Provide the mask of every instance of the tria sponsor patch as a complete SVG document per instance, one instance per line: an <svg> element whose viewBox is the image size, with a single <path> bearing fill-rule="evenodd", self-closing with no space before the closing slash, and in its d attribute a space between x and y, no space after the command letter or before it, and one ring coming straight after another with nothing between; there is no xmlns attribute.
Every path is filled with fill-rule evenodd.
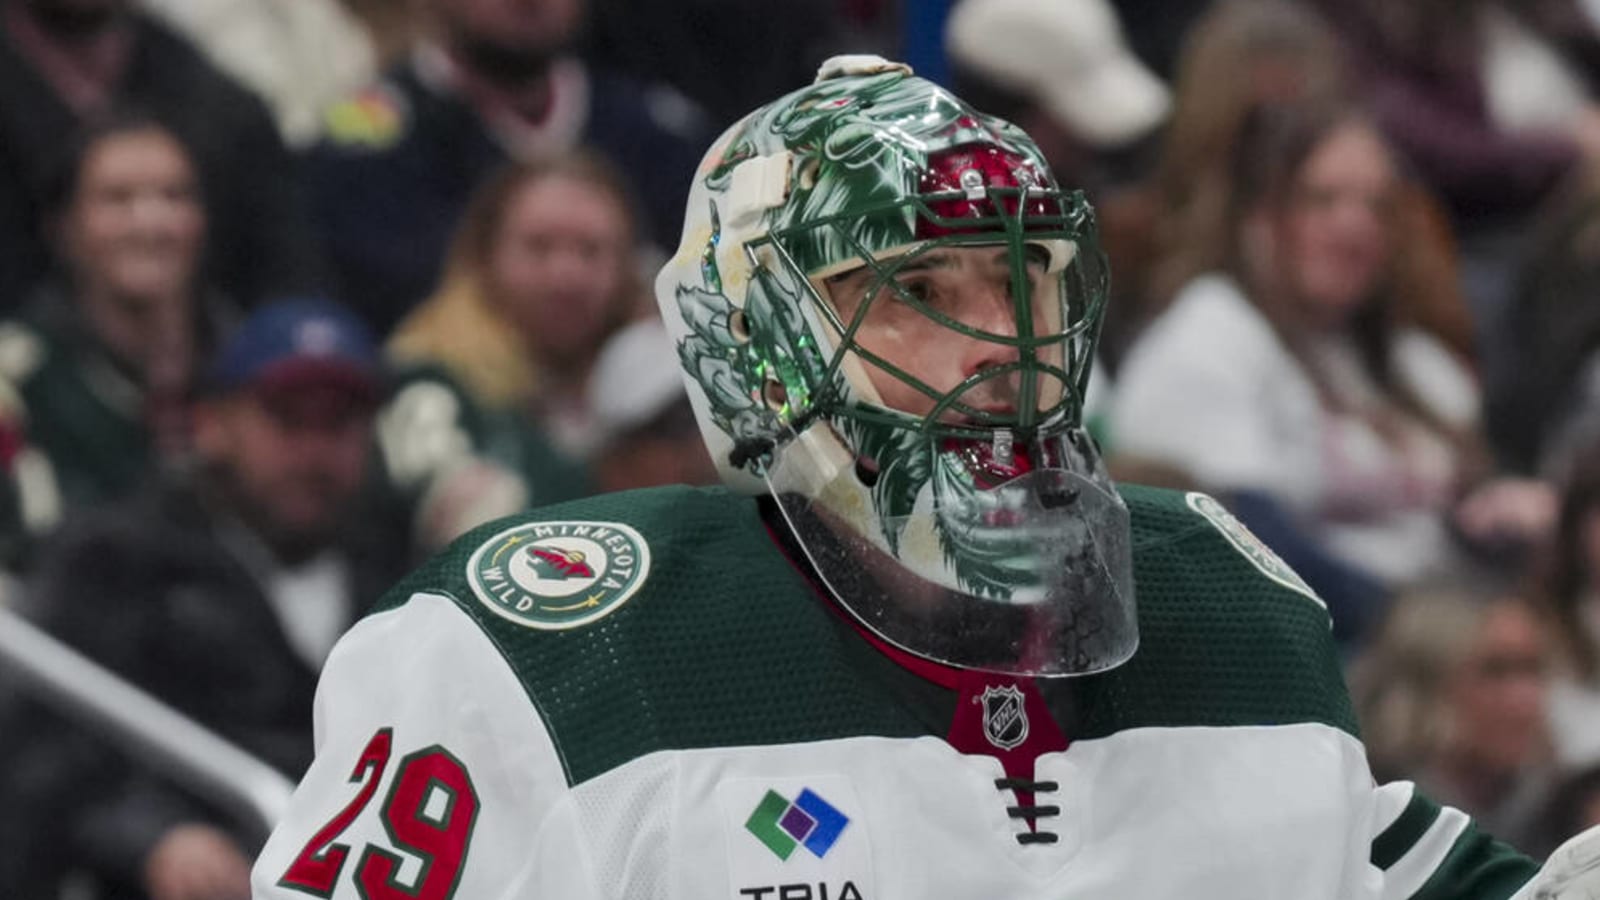
<svg viewBox="0 0 1600 900"><path fill-rule="evenodd" d="M825 857L849 822L849 818L809 788L805 788L793 802L776 792L769 789L745 824L745 829L755 836L781 859L787 860L797 846L803 846L819 859Z"/></svg>
<svg viewBox="0 0 1600 900"><path fill-rule="evenodd" d="M811 760L802 776L770 774L723 779L716 787L717 803L724 821L729 881L724 900L875 900L871 849L866 830L867 822L860 799L848 778L816 771Z"/></svg>
<svg viewBox="0 0 1600 900"><path fill-rule="evenodd" d="M643 586L650 566L649 547L637 531L625 524L606 522L566 521L521 524L496 534L472 553L467 565L468 581L479 600L495 613L520 625L541 630L563 630L587 625L615 611Z"/></svg>

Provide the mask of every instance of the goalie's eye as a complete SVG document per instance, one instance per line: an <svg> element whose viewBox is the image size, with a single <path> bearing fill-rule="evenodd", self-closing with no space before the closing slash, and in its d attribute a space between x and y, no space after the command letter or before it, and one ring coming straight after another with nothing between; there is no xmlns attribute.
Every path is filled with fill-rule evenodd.
<svg viewBox="0 0 1600 900"><path fill-rule="evenodd" d="M897 280L898 292L921 303L932 305L932 300L937 294L935 288L924 279L916 278Z"/></svg>

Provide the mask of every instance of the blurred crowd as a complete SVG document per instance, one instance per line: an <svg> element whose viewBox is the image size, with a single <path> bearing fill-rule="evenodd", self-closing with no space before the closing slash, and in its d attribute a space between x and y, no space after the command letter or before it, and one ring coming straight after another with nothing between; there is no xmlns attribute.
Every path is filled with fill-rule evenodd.
<svg viewBox="0 0 1600 900"><path fill-rule="evenodd" d="M1375 772L1416 781L1534 855L1600 817L1600 2L1592 0L627 0L0 0L0 564L12 579L4 604L294 778L308 762L315 675L341 632L409 567L471 526L523 508L637 486L715 481L648 286L679 230L692 169L717 134L758 103L809 82L819 60L836 52L875 52L924 64L970 102L1023 126L1049 157L1059 180L1091 196L1114 277L1089 422L1119 478L1214 494L1315 587L1330 609ZM253 837L219 809L0 680L0 897L200 899L243 896Z"/></svg>

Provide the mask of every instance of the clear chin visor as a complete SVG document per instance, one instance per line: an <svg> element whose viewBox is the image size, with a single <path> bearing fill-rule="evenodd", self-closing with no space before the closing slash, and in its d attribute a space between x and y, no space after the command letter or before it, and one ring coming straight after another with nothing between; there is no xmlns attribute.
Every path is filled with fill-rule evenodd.
<svg viewBox="0 0 1600 900"><path fill-rule="evenodd" d="M886 515L865 494L886 488L894 473L886 470L864 480L858 462L834 440L804 436L767 473L768 486L814 569L834 597L874 634L909 653L946 665L1012 675L1054 677L1091 674L1115 667L1133 655L1138 643L1134 601L1128 513L1086 440L1074 431L1025 447L921 436L924 453L912 457L933 467L901 515Z"/></svg>

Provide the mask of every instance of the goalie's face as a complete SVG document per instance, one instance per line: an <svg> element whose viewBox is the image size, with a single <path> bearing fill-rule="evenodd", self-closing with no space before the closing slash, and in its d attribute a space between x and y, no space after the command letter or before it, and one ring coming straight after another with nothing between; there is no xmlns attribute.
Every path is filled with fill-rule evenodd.
<svg viewBox="0 0 1600 900"><path fill-rule="evenodd" d="M854 340L863 351L888 363L863 366L872 389L884 407L922 417L933 413L939 404L936 396L958 395L961 405L996 417L1013 417L1023 401L1019 347L992 338L1016 338L1021 330L1017 292L1026 292L1019 307L1030 312L1032 334L1045 335L1058 328L1046 297L1047 264L1044 252L1028 253L1020 286L1007 249L1001 247L945 247L907 259L892 261L880 271L866 266L825 280L824 284L842 322L860 321ZM971 422L972 416L947 406L936 415L941 423L956 424ZM1047 362L1059 365L1058 347L1046 348ZM953 328L937 316L945 317L965 328ZM912 379L897 377L890 366ZM920 390L916 381L932 391Z"/></svg>
<svg viewBox="0 0 1600 900"><path fill-rule="evenodd" d="M778 450L765 478L794 536L830 593L885 640L914 654L959 667L1035 675L1085 674L1120 664L1136 647L1126 509L1103 474L1093 447L1077 426L1079 382L1072 381L1091 349L1099 258L1088 229L1025 230L1026 219L930 237L878 253L862 252L808 277L822 312L821 344L848 383L826 423Z"/></svg>

